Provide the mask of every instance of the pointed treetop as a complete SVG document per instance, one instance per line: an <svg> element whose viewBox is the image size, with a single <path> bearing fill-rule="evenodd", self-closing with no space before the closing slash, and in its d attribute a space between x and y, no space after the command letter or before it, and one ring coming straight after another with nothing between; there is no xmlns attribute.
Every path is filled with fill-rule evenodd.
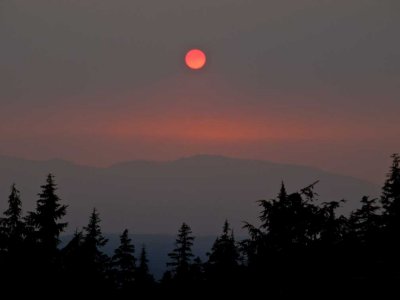
<svg viewBox="0 0 400 300"><path fill-rule="evenodd" d="M391 156L392 160L392 164L386 178L382 191L381 201L388 214L389 213L394 213L395 209L393 205L399 206L400 208L400 203L396 204L395 202L400 202L400 155L396 153Z"/></svg>
<svg viewBox="0 0 400 300"><path fill-rule="evenodd" d="M145 273L148 273L149 269L148 266L148 262L149 262L147 257L147 253L145 245L143 245L141 251L139 262L139 270L140 270Z"/></svg>
<svg viewBox="0 0 400 300"><path fill-rule="evenodd" d="M228 220L226 219L224 223L223 230L223 234L227 236L228 235L230 230L230 226Z"/></svg>
<svg viewBox="0 0 400 300"><path fill-rule="evenodd" d="M142 286L150 285L154 282L154 278L153 277L150 273L148 263L149 261L147 257L147 252L145 246L146 245L143 245L141 251L140 257L139 260L139 264L136 273L136 281Z"/></svg>
<svg viewBox="0 0 400 300"><path fill-rule="evenodd" d="M60 242L59 237L60 233L64 231L67 224L58 221L66 215L67 206L60 204L60 199L56 193L56 186L53 175L49 174L46 180L46 184L41 186L42 191L38 194L39 198L36 203L36 212L30 212L27 219L28 221L36 231L38 240L46 252L57 252L57 246Z"/></svg>
<svg viewBox="0 0 400 300"><path fill-rule="evenodd" d="M180 228L175 242L175 249L167 255L172 259L166 265L172 267L172 271L175 276L179 277L184 276L189 270L193 255L192 249L194 238L192 234L191 228L185 223L183 223Z"/></svg>
<svg viewBox="0 0 400 300"><path fill-rule="evenodd" d="M280 191L278 195L278 200L283 201L285 201L287 198L287 194L284 182L282 179Z"/></svg>
<svg viewBox="0 0 400 300"><path fill-rule="evenodd" d="M100 225L101 220L97 211L95 207L91 214L88 225L83 228L86 232L85 240L88 242L95 243L93 244L97 247L101 247L105 245L108 241L109 240L103 237Z"/></svg>
<svg viewBox="0 0 400 300"><path fill-rule="evenodd" d="M5 216L19 219L21 217L22 211L22 203L20 199L20 193L16 186L14 182L11 187L11 191L10 193L8 202L9 206L7 210L4 213Z"/></svg>

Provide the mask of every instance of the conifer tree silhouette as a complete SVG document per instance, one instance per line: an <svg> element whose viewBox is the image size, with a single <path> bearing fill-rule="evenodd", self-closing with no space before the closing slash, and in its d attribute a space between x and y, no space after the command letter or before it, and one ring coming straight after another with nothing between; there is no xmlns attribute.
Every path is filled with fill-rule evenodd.
<svg viewBox="0 0 400 300"><path fill-rule="evenodd" d="M384 210L384 216L386 219L387 224L390 230L400 233L400 155L396 153L391 156L392 160L392 164L384 185L382 189L381 203L382 203Z"/></svg>
<svg viewBox="0 0 400 300"><path fill-rule="evenodd" d="M102 252L101 248L107 244L108 240L103 236L100 224L101 220L96 209L94 207L89 219L88 225L84 227L84 235L82 245L83 264L81 270L85 277L87 285L85 289L90 292L90 291L102 294L111 289L112 282L110 272L110 259L106 254Z"/></svg>
<svg viewBox="0 0 400 300"><path fill-rule="evenodd" d="M237 276L236 272L239 265L239 251L236 244L233 232L227 220L226 220L223 226L223 231L221 236L216 239L213 245L210 253L208 253L208 260L206 269L208 275L212 280L229 281L235 276Z"/></svg>
<svg viewBox="0 0 400 300"><path fill-rule="evenodd" d="M197 256L193 261L190 267L190 280L192 281L192 285L194 286L198 286L203 285L205 278L205 264L204 264L199 256Z"/></svg>
<svg viewBox="0 0 400 300"><path fill-rule="evenodd" d="M367 196L363 196L361 202L362 206L358 209L352 212L348 221L348 231L344 237L344 242L346 254L341 257L343 266L352 265L353 272L360 278L364 278L365 284L370 285L365 280L370 280L377 284L381 279L381 273L382 255L387 257L389 253L382 252L382 247L386 248L385 241L382 229L382 215L379 213L381 208L378 204L378 199L374 198L371 199ZM378 279L375 274L380 274Z"/></svg>
<svg viewBox="0 0 400 300"><path fill-rule="evenodd" d="M95 265L103 264L107 260L106 255L99 249L105 246L108 241L103 235L100 225L101 220L99 214L95 208L94 208L90 216L88 225L84 227L85 234L83 240L83 247L88 260L90 262Z"/></svg>
<svg viewBox="0 0 400 300"><path fill-rule="evenodd" d="M135 278L135 285L139 292L144 293L153 287L155 283L154 277L151 275L148 264L150 262L148 261L146 248L143 244L141 251L138 264L136 271Z"/></svg>
<svg viewBox="0 0 400 300"><path fill-rule="evenodd" d="M355 234L352 238L362 245L367 246L371 246L371 244L377 242L378 236L381 231L382 219L380 213L379 215L380 207L377 202L379 200L375 198L371 199L367 196L363 196L361 201L362 207L352 212L349 220L351 228L351 233Z"/></svg>
<svg viewBox="0 0 400 300"><path fill-rule="evenodd" d="M78 230L62 250L58 249L61 235L67 224L60 221L66 214L66 206L61 204L56 192L57 188L53 176L49 174L37 201L36 211L28 213L27 217L22 217L22 205L18 189L13 183L8 200L8 206L0 220L0 281L3 293L21 290L52 296L61 291L71 296L79 294L93 298L104 296L125 299L133 295L150 296L162 292L163 297L189 295L189 290L195 290L198 297L201 292L223 292L226 298L230 292L244 291L249 299L251 292L262 293L273 298L320 296L328 290L332 296L338 297L344 294L360 297L374 295L373 286L380 286L378 296L396 292L400 265L400 155L392 154L393 161L383 187L380 200L366 196L361 199L361 207L351 212L348 218L338 214L339 209L344 201L317 202L317 195L314 191L314 183L294 193L288 193L283 182L275 199L257 201L260 207L259 227L245 222L249 237L237 244L228 221L224 223L221 235L216 238L204 264L198 256L195 260L192 250L194 238L190 227L184 222L179 229L173 251L169 253L168 268L160 284L156 283L149 269L146 249L143 245L137 266L132 242L126 229L120 235L120 243L111 259L102 250L108 240L103 236L98 213L95 208L82 232Z"/></svg>
<svg viewBox="0 0 400 300"><path fill-rule="evenodd" d="M54 256L57 251L57 247L60 241L59 237L66 227L67 223L58 222L60 219L66 215L66 205L60 205L60 199L56 193L57 187L55 183L53 174L49 174L47 177L46 184L41 186L42 192L38 194L39 198L37 201L36 211L29 213L27 218L28 222L33 228L35 237L41 252L45 257L50 258Z"/></svg>
<svg viewBox="0 0 400 300"><path fill-rule="evenodd" d="M381 252L384 257L385 273L388 274L393 278L395 277L400 267L400 256L398 255L400 251L400 155L396 153L391 156L392 162L383 187L382 189L381 202L383 208L382 223L383 221L382 232L382 239L380 243L383 244L383 248Z"/></svg>
<svg viewBox="0 0 400 300"><path fill-rule="evenodd" d="M314 191L315 183L304 188L299 192L287 195L283 183L277 199L269 201L260 199L259 203L262 208L262 213L260 219L262 223L261 227L267 231L267 237L271 246L278 250L289 249L295 247L304 247L314 239L318 233L319 229L317 225L318 220L316 217L319 213L319 208L314 203L317 195Z"/></svg>
<svg viewBox="0 0 400 300"><path fill-rule="evenodd" d="M320 235L324 223L321 217L321 210L315 203L317 194L313 191L316 182L294 193L288 194L283 183L276 199L258 201L261 208L260 220L261 224L259 228L246 222L244 228L248 229L250 238L241 243L251 275L248 282L257 287L269 281L272 294L289 296L290 291L285 288L285 284L296 284L297 289L303 286L305 276L295 276L305 271L309 272L312 268L311 258L308 251Z"/></svg>
<svg viewBox="0 0 400 300"><path fill-rule="evenodd" d="M341 242L345 233L345 228L347 224L347 219L343 216L337 217L336 214L337 209L341 206L342 203L345 203L345 199L340 201L323 202L320 209L320 216L322 217L321 221L318 225L320 231L319 235L319 239L321 243L328 247L332 247L336 245Z"/></svg>
<svg viewBox="0 0 400 300"><path fill-rule="evenodd" d="M5 217L0 219L0 228L3 244L2 242L1 248L6 250L10 254L15 254L21 250L23 241L24 239L25 225L24 221L22 217L22 203L20 197L20 193L17 189L15 183L11 187L11 192L9 196L8 202L8 206L7 210L3 213Z"/></svg>
<svg viewBox="0 0 400 300"><path fill-rule="evenodd" d="M81 259L82 252L82 248L84 241L84 236L82 232L83 231L80 231L76 230L72 238L62 250L64 256L67 264L67 266L71 266L76 263L78 263L77 267L78 266Z"/></svg>
<svg viewBox="0 0 400 300"><path fill-rule="evenodd" d="M143 244L140 256L139 264L138 269L138 273L145 274L149 274L149 271L147 253L145 246Z"/></svg>
<svg viewBox="0 0 400 300"><path fill-rule="evenodd" d="M66 245L62 250L63 262L64 280L66 285L70 287L68 291L69 294L72 295L77 291L85 291L86 285L84 284L87 280L87 274L85 266L87 265L87 261L83 251L84 235L81 231L76 230L72 238Z"/></svg>
<svg viewBox="0 0 400 300"><path fill-rule="evenodd" d="M136 259L134 255L135 248L131 241L128 234L128 230L126 228L120 236L120 243L119 247L115 250L113 255L112 260L113 271L117 285L117 288L123 290L128 290L132 289L136 274Z"/></svg>
<svg viewBox="0 0 400 300"><path fill-rule="evenodd" d="M3 288L1 292L6 293L18 289L18 285L24 282L25 273L24 269L26 266L28 256L26 252L29 251L24 245L25 231L25 224L22 217L22 203L20 198L20 194L15 185L13 183L8 200L8 208L3 212L4 217L0 219L0 281Z"/></svg>
<svg viewBox="0 0 400 300"><path fill-rule="evenodd" d="M175 249L167 255L170 257L170 262L166 265L171 267L171 269L174 279L181 280L188 280L190 269L191 264L193 256L192 249L194 238L192 234L191 228L185 223L183 223L180 228L175 242Z"/></svg>

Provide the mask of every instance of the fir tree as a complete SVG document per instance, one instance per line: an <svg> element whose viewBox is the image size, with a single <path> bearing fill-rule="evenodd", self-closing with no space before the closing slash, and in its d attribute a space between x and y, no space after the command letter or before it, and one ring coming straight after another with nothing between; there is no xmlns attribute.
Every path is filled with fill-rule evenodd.
<svg viewBox="0 0 400 300"><path fill-rule="evenodd" d="M84 237L82 231L80 231L76 230L72 238L68 243L62 250L63 253L66 258L70 260L79 260L79 253L81 252L83 243L84 241Z"/></svg>
<svg viewBox="0 0 400 300"><path fill-rule="evenodd" d="M192 249L194 238L192 234L191 228L184 222L180 227L177 238L175 242L175 249L167 255L170 257L170 262L166 264L172 268L171 270L175 279L187 279L189 274L191 262L193 256Z"/></svg>
<svg viewBox="0 0 400 300"><path fill-rule="evenodd" d="M29 249L26 248L24 242L24 231L25 225L22 218L22 213L20 195L14 183L11 187L11 192L8 199L8 207L4 214L4 218L0 218L0 280L3 289L3 293L14 291L19 288L19 285L25 276L25 269L29 261Z"/></svg>
<svg viewBox="0 0 400 300"><path fill-rule="evenodd" d="M89 219L88 225L84 227L84 235L82 245L82 262L81 271L86 277L87 285L83 288L88 291L92 291L100 294L110 289L111 282L110 265L109 257L101 251L101 248L105 246L108 241L103 235L100 225L101 220L96 209L93 209Z"/></svg>
<svg viewBox="0 0 400 300"><path fill-rule="evenodd" d="M337 217L336 212L340 205L346 201L342 200L340 201L334 201L326 202L322 203L322 207L320 209L320 214L317 214L318 221L317 226L320 231L319 238L319 242L328 247L333 247L341 242L344 234L346 225L349 221L343 216ZM318 217L321 217L320 221Z"/></svg>
<svg viewBox="0 0 400 300"><path fill-rule="evenodd" d="M277 198L270 200L260 200L259 203L262 209L260 218L261 224L260 229L264 229L264 235L267 241L264 241L272 248L278 251L295 247L304 247L316 238L319 233L322 224L318 216L320 213L319 207L313 204L316 194L313 190L316 182L304 188L299 192L293 193L288 195L283 182ZM253 227L247 224L246 227L255 231Z"/></svg>
<svg viewBox="0 0 400 300"><path fill-rule="evenodd" d="M57 187L55 183L53 174L49 174L47 177L46 184L41 186L42 192L38 194L39 198L35 212L30 212L27 219L29 223L33 228L36 239L45 255L50 255L57 251L57 247L60 241L59 238L60 233L63 232L68 223L59 222L60 219L65 216L67 206L59 204L60 200L56 193Z"/></svg>
<svg viewBox="0 0 400 300"><path fill-rule="evenodd" d="M22 217L22 203L20 199L20 193L16 187L14 183L11 187L11 192L9 196L8 202L8 206L7 210L3 213L5 217L0 220L1 233L3 238L4 245L2 245L6 250L7 252L12 253L21 250L22 245L24 237L24 232L25 224Z"/></svg>
<svg viewBox="0 0 400 300"><path fill-rule="evenodd" d="M84 283L86 279L87 274L84 273L86 262L86 258L83 252L83 247L84 237L81 231L76 230L72 238L62 250L64 274L66 283L69 286L73 287L77 290L84 290Z"/></svg>
<svg viewBox="0 0 400 300"><path fill-rule="evenodd" d="M307 251L320 234L324 223L321 217L320 208L313 203L317 195L313 190L315 183L295 193L287 194L284 184L282 183L279 194L275 199L258 201L262 209L260 217L261 224L259 228L246 222L244 227L249 230L250 238L241 243L243 251L248 260L247 261L248 268L250 275L242 279L255 284L257 281L259 287L266 281L270 282L275 292L279 294L286 292L285 287L289 284L294 284L294 280L288 281L288 274L297 280L296 284L302 284L305 277L297 276L293 275L300 270L312 273L312 256L308 256Z"/></svg>
<svg viewBox="0 0 400 300"><path fill-rule="evenodd" d="M201 283L204 279L204 264L201 259L201 258L197 256L193 261L190 268L190 279L195 283Z"/></svg>
<svg viewBox="0 0 400 300"><path fill-rule="evenodd" d="M152 275L150 274L149 267L148 265L149 261L147 257L147 252L145 246L143 245L142 247L138 265L135 278L137 285L141 287L146 287L153 283L154 279Z"/></svg>
<svg viewBox="0 0 400 300"><path fill-rule="evenodd" d="M238 249L237 249L235 240L232 229L231 229L227 220L226 220L223 227L223 232L221 236L217 238L213 245L210 253L208 253L209 258L208 261L208 267L212 269L212 271L218 273L222 272L227 273L231 273L238 267L239 253Z"/></svg>
<svg viewBox="0 0 400 300"><path fill-rule="evenodd" d="M381 203L382 203L384 209L384 213L387 219L388 225L394 229L400 232L400 154L392 154L392 164L384 185L382 189Z"/></svg>
<svg viewBox="0 0 400 300"><path fill-rule="evenodd" d="M278 195L276 200L274 199L269 201L265 200L262 200L258 201L260 206L263 208L261 212L260 219L262 228L267 228L269 227L270 215L270 210L272 209L272 205L283 207L287 206L288 204L287 202L288 196L284 182L282 180L280 191Z"/></svg>
<svg viewBox="0 0 400 300"><path fill-rule="evenodd" d="M128 231L129 230L125 229L120 237L120 246L116 249L112 258L112 262L115 278L117 283L117 287L123 290L131 288L133 284L135 276L136 264L136 259L134 255L135 248L130 239L128 235Z"/></svg>
<svg viewBox="0 0 400 300"><path fill-rule="evenodd" d="M93 209L92 213L89 219L89 222L87 226L83 228L85 233L83 240L83 245L85 253L90 261L94 263L101 263L105 260L104 254L101 252L100 248L106 245L106 243L109 241L103 236L100 225L101 220L98 213L96 209Z"/></svg>
<svg viewBox="0 0 400 300"><path fill-rule="evenodd" d="M380 242L383 246L382 253L385 257L387 272L396 272L400 267L400 258L398 254L400 250L400 154L394 154L390 157L392 158L392 163L382 190L381 201L383 208L382 223L383 221L382 232L382 238Z"/></svg>
<svg viewBox="0 0 400 300"><path fill-rule="evenodd" d="M363 196L361 201L362 207L351 213L350 220L351 228L352 232L354 232L357 242L364 245L369 244L377 239L380 232L381 224L381 215L379 214L380 208L377 203L377 199L375 198L371 199L367 196Z"/></svg>

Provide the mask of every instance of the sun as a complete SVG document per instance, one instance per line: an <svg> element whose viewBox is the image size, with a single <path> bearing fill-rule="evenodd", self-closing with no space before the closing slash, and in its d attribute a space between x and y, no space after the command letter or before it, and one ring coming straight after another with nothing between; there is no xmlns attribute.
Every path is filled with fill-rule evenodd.
<svg viewBox="0 0 400 300"><path fill-rule="evenodd" d="M197 49L190 49L192 50L188 51L185 57L185 61L187 66L191 69L196 70L202 69L205 66L206 62L206 57L205 53L201 50Z"/></svg>

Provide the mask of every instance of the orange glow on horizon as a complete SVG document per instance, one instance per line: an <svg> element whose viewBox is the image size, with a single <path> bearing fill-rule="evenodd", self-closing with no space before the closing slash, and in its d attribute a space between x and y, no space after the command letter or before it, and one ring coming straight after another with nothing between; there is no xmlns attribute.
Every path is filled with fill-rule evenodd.
<svg viewBox="0 0 400 300"><path fill-rule="evenodd" d="M203 68L206 62L206 56L204 52L198 49L193 49L186 53L185 60L186 64L190 69L197 70Z"/></svg>
<svg viewBox="0 0 400 300"><path fill-rule="evenodd" d="M207 144L209 142L249 142L270 139L274 140L279 139L297 139L315 137L318 133L311 134L307 126L303 126L299 124L296 126L285 126L275 120L268 121L251 118L241 118L230 116L219 116L219 118L208 118L200 117L184 118L177 116L169 116L164 118L158 118L157 120L135 119L135 121L125 120L121 120L105 125L97 130L109 136L116 138L126 139L138 137L155 139L184 140L188 142L199 142Z"/></svg>

